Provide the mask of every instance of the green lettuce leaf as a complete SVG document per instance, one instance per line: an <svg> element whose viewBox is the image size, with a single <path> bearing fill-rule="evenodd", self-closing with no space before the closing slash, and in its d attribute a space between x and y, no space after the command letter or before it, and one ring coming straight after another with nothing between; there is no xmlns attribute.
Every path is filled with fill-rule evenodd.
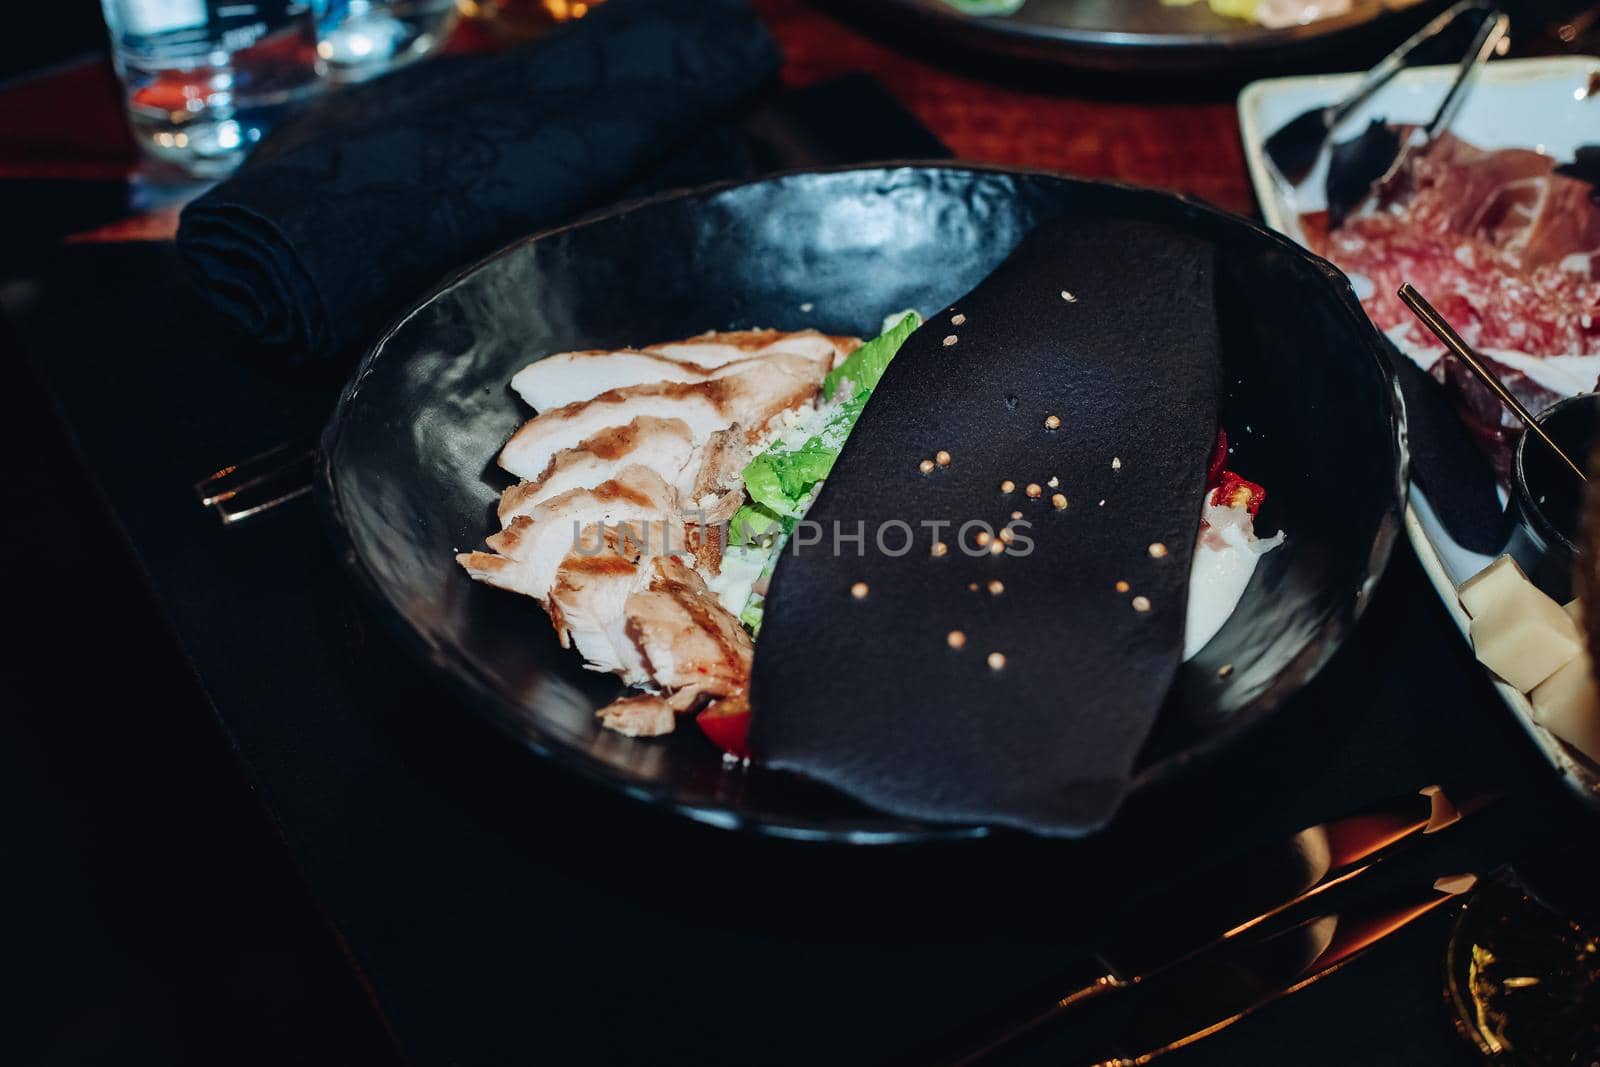
<svg viewBox="0 0 1600 1067"><path fill-rule="evenodd" d="M838 448L826 444L821 436L813 436L794 451L770 453L766 458L776 472L779 483L789 500L801 503L812 486L827 476L838 454Z"/></svg>
<svg viewBox="0 0 1600 1067"><path fill-rule="evenodd" d="M774 456L770 451L756 456L743 470L742 475L750 499L771 513L780 516L796 516L793 499L785 491Z"/></svg>
<svg viewBox="0 0 1600 1067"><path fill-rule="evenodd" d="M759 504L746 504L737 510L730 521L728 541L730 545L752 545L768 534L787 531L785 519Z"/></svg>
<svg viewBox="0 0 1600 1067"><path fill-rule="evenodd" d="M920 325L921 319L912 311L901 318L888 332L863 345L829 375L824 388L830 391L845 385L853 391L849 399L836 407L820 431L793 449L777 443L752 459L741 474L751 501L771 517L783 520L785 534L802 515L816 485L826 478L878 381L906 338Z"/></svg>
<svg viewBox="0 0 1600 1067"><path fill-rule="evenodd" d="M839 401L836 393L847 387L850 395L834 407L821 429L796 448L775 444L751 460L741 473L749 500L730 520L729 544L764 547L772 553L763 573L770 575L783 542L804 513L817 486L828 476L848 437L887 366L908 336L922 323L916 312L908 312L882 335L861 346L826 378L825 394ZM755 634L760 628L765 597L752 593L739 619Z"/></svg>
<svg viewBox="0 0 1600 1067"><path fill-rule="evenodd" d="M885 333L861 346L827 376L824 382L824 395L835 399L841 382L850 382L852 396L870 393L881 378L888 365L907 337L921 325L922 319L914 312L908 312Z"/></svg>

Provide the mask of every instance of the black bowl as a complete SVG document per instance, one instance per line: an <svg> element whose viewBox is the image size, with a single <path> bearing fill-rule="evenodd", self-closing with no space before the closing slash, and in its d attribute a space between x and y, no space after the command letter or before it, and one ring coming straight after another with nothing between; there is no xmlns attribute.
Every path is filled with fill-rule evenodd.
<svg viewBox="0 0 1600 1067"><path fill-rule="evenodd" d="M1157 192L977 166L914 164L803 173L657 198L516 243L450 281L407 314L361 361L324 434L318 489L345 559L389 619L496 724L532 749L628 793L710 823L800 837L873 843L982 834L986 829L937 827L876 814L823 787L759 767L729 767L692 725L667 738L639 742L599 730L592 712L616 693L614 680L583 670L576 655L561 649L536 602L470 582L452 558L494 530L493 507L507 479L491 462L500 444L529 413L506 387L513 373L535 357L561 350L642 343L716 329L767 326L871 335L885 314L906 307L937 311L975 286L1037 221L1069 212L1156 218L1206 236L1218 246L1218 301L1229 389L1223 417L1235 446L1232 467L1269 488L1259 527L1288 530L1288 543L1265 557L1233 618L1180 676L1141 762L1139 785L1171 773L1277 708L1327 661L1358 616L1387 559L1398 526L1406 483L1402 412L1376 335L1341 273L1286 240L1209 207ZM1216 678L1222 664L1233 666L1226 685Z"/></svg>
<svg viewBox="0 0 1600 1067"><path fill-rule="evenodd" d="M1573 576L1578 557L1578 525L1584 485L1549 447L1526 431L1519 438L1513 454L1511 493L1517 523L1507 549L1537 586L1558 601L1565 602L1573 597ZM1535 416L1543 429L1582 467L1587 465L1600 419L1600 394L1591 393L1562 399Z"/></svg>

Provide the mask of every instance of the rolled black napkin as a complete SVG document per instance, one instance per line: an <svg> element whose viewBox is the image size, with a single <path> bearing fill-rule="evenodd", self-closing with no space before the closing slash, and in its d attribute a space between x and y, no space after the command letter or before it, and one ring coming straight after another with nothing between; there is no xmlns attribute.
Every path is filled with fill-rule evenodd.
<svg viewBox="0 0 1600 1067"><path fill-rule="evenodd" d="M887 369L806 519L819 525L795 536L774 573L753 668L751 743L764 763L820 779L884 811L929 820L1005 824L1049 835L1080 835L1105 824L1119 804L1181 660L1190 567L1218 423L1221 368L1211 245L1158 222L1070 218L1038 227L981 286L914 332ZM1015 511L1025 519L1002 554L987 550L975 521L1000 532ZM944 450L949 465L923 474L918 463Z"/></svg>
<svg viewBox="0 0 1600 1067"><path fill-rule="evenodd" d="M180 254L212 304L261 342L324 358L371 339L406 302L448 274L513 238L561 222L628 191L640 175L680 147L706 137L720 115L775 73L778 48L744 0L610 0L586 18L532 47L494 58L457 60L422 66L340 94L276 131L238 174L187 206L177 237Z"/></svg>

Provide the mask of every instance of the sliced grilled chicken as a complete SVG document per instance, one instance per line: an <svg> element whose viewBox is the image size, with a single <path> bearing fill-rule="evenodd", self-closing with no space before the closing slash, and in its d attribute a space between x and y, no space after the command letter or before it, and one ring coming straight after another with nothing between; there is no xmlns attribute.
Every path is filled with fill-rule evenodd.
<svg viewBox="0 0 1600 1067"><path fill-rule="evenodd" d="M640 652L648 672L657 685L670 692L695 685L703 696L721 696L743 691L747 688L754 647L748 633L714 596L698 573L674 557L659 557L653 561L654 573L648 589L629 595L626 606L626 632Z"/></svg>
<svg viewBox="0 0 1600 1067"><path fill-rule="evenodd" d="M629 737L653 737L671 733L675 726L676 713L666 698L652 694L641 694L621 698L596 712L603 726Z"/></svg>
<svg viewBox="0 0 1600 1067"><path fill-rule="evenodd" d="M657 382L692 383L716 378L756 362L788 364L790 373L800 373L820 380L853 345L812 331L783 335L772 330L714 334L645 349L589 350L554 354L530 364L513 377L511 387L538 412L593 398L610 390ZM705 356L709 362L696 362L696 354Z"/></svg>
<svg viewBox="0 0 1600 1067"><path fill-rule="evenodd" d="M498 462L505 469L521 478L538 478L558 452L576 447L590 437L643 416L683 420L697 441L738 422L752 434L759 433L775 415L813 400L820 392L817 382L778 371L772 364L764 363L716 379L695 383L657 383L609 391L587 401L544 412L523 425L502 449Z"/></svg>
<svg viewBox="0 0 1600 1067"><path fill-rule="evenodd" d="M738 361L711 367L675 360L658 353L636 350L579 352L551 356L528 366L512 379L513 389L539 413L592 398L611 390L662 382L687 384L720 378L761 365L820 382L831 368L831 350L819 347L816 351L798 353L775 349Z"/></svg>
<svg viewBox="0 0 1600 1067"><path fill-rule="evenodd" d="M530 364L512 378L511 388L536 411L541 412L592 398L610 390L655 382L691 383L707 380L715 375L717 368L672 359L665 355L637 350L591 350L555 354Z"/></svg>
<svg viewBox="0 0 1600 1067"><path fill-rule="evenodd" d="M687 492L680 494L689 524L690 546L696 565L706 576L715 578L720 572L725 538L724 528L744 501L742 471L751 459L754 448L741 426L737 424L713 435L700 454L699 467Z"/></svg>
<svg viewBox="0 0 1600 1067"><path fill-rule="evenodd" d="M499 465L524 480L504 493L499 508L502 530L488 538L489 551L458 554L457 559L475 579L535 597L546 607L564 646L575 646L590 666L656 692L625 697L598 712L603 726L637 738L671 733L677 717L710 700L744 695L754 648L747 632L709 589L702 574L718 576L722 562L720 528L744 500L740 474L776 416L815 401L825 375L861 343L857 339L828 337L816 332L741 331L706 335L638 350L563 353L532 364L517 375L512 387L541 413L519 429L501 451Z"/></svg>
<svg viewBox="0 0 1600 1067"><path fill-rule="evenodd" d="M538 577L531 568L524 567L515 560L492 552L472 551L455 555L456 560L474 580L503 589L536 598L543 602L547 593L538 586Z"/></svg>
<svg viewBox="0 0 1600 1067"><path fill-rule="evenodd" d="M620 698L596 713L603 726L631 737L661 736L674 731L676 717L693 711L707 698L699 686L688 686L670 695L634 694Z"/></svg>
<svg viewBox="0 0 1600 1067"><path fill-rule="evenodd" d="M592 487L611 478L622 464L637 464L653 470L667 483L684 494L694 488L698 469L691 462L697 451L689 426L680 419L665 419L646 416L631 420L626 425L610 428L580 442L576 447L556 453L538 478L521 481L504 492L497 512L503 528L517 515L526 514L545 501L576 488Z"/></svg>
<svg viewBox="0 0 1600 1067"><path fill-rule="evenodd" d="M646 587L653 573L650 563L613 531L605 531L607 550L595 555L570 554L558 567L549 598L548 610L565 647L571 642L593 669L616 673L629 685L642 685L651 681L642 657L625 630L627 598Z"/></svg>
<svg viewBox="0 0 1600 1067"><path fill-rule="evenodd" d="M826 370L835 366L862 343L856 338L828 336L813 330L786 332L771 330L710 332L685 340L647 346L646 351L706 367L713 367L781 352L827 361Z"/></svg>
<svg viewBox="0 0 1600 1067"><path fill-rule="evenodd" d="M687 538L682 518L678 515L676 493L653 471L637 464L618 470L616 477L589 489L574 489L513 517L506 527L486 540L492 552L463 553L456 558L473 576L490 584L535 597L547 605L560 565L572 554L600 555L606 550L596 528L625 525L640 555L682 548Z"/></svg>
<svg viewBox="0 0 1600 1067"><path fill-rule="evenodd" d="M736 424L711 436L700 454L700 463L684 499L686 506L708 507L727 492L742 487L742 472L753 456L753 446L742 425Z"/></svg>

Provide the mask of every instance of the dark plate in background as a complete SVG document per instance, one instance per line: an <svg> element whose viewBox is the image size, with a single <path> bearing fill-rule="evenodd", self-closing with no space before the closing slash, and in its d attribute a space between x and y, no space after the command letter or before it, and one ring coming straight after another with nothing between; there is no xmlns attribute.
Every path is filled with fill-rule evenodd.
<svg viewBox="0 0 1600 1067"><path fill-rule="evenodd" d="M1259 528L1289 530L1288 544L1265 557L1232 620L1181 675L1141 763L1140 782L1161 779L1277 708L1325 663L1359 615L1393 544L1405 488L1403 421L1376 335L1340 273L1286 240L1214 209L1163 193L969 165L915 164L802 173L652 199L514 244L429 295L362 359L325 433L317 486L344 558L390 620L497 725L535 751L624 791L716 825L837 841L888 842L980 834L983 828L940 828L879 815L817 785L760 768L731 768L689 722L668 738L640 741L599 730L592 711L616 694L616 680L583 670L576 654L561 649L537 602L470 582L452 558L494 530L494 503L508 479L492 462L501 442L530 414L506 384L527 361L555 351L645 343L717 329L769 326L872 335L887 312L907 307L935 311L974 287L1038 220L1071 212L1159 219L1206 235L1218 244L1218 300L1228 384L1223 418L1235 443L1234 468L1270 488ZM1234 668L1227 685L1215 678L1222 663Z"/></svg>
<svg viewBox="0 0 1600 1067"><path fill-rule="evenodd" d="M1013 16L977 16L962 13L941 0L872 0L872 6L926 33L937 35L951 46L1077 67L1159 73L1208 70L1262 69L1301 61L1312 52L1348 46L1361 37L1380 32L1397 43L1406 31L1406 16L1444 6L1442 0L1353 0L1350 13L1303 26L1274 29L1214 13L1204 0L1184 7L1165 6L1158 0L1030 0Z"/></svg>

